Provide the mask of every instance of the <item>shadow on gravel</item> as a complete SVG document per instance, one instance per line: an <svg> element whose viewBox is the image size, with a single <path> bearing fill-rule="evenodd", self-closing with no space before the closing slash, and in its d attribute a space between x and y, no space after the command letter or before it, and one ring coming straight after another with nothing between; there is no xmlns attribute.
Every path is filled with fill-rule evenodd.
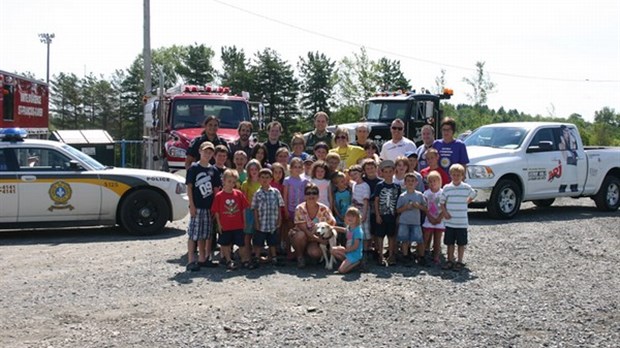
<svg viewBox="0 0 620 348"><path fill-rule="evenodd" d="M471 226L482 225L500 225L508 221L512 224L515 223L524 223L540 221L553 222L563 221L582 220L597 217L620 217L619 212L605 212L597 210L595 207L585 206L554 206L542 208L538 207L525 208L520 210L516 217L510 220L505 220L492 219L485 210L469 210L469 221Z"/></svg>
<svg viewBox="0 0 620 348"><path fill-rule="evenodd" d="M25 245L44 244L55 245L77 243L75 244L106 242L118 242L138 240L157 240L173 238L177 237L186 233L185 230L174 228L165 228L163 232L155 235L147 236L142 236L130 235L118 227L82 227L78 228L73 228L23 231L0 232L0 245Z"/></svg>

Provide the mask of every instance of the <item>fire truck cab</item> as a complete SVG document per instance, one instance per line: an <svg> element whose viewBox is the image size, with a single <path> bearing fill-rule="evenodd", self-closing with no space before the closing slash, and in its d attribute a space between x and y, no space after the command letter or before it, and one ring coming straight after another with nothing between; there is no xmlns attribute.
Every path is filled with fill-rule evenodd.
<svg viewBox="0 0 620 348"><path fill-rule="evenodd" d="M47 138L49 130L49 92L48 85L44 82L17 75L0 70L0 128L9 128L18 127L27 131L30 138L38 138L43 139Z"/></svg>
<svg viewBox="0 0 620 348"><path fill-rule="evenodd" d="M180 85L169 89L164 93L147 100L144 110L145 135L147 143L145 147L146 155L146 168L175 171L183 169L187 151L192 140L202 134L204 120L211 115L218 117L220 121L218 135L227 141L233 141L238 139L237 127L241 121L251 121L249 96L246 92L241 96L231 94L229 87L222 87L186 85Z"/></svg>

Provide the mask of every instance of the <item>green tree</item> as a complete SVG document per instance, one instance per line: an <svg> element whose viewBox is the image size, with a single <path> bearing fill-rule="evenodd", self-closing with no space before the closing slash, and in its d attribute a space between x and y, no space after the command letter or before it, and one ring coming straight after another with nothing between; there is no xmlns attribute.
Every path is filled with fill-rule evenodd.
<svg viewBox="0 0 620 348"><path fill-rule="evenodd" d="M620 145L620 114L617 114L613 108L605 107L602 109L595 112L593 128L592 129L592 143L596 145L607 146L616 146Z"/></svg>
<svg viewBox="0 0 620 348"><path fill-rule="evenodd" d="M82 106L82 96L80 92L80 81L74 73L66 74L62 72L54 76L50 82L51 88L50 99L51 123L54 128L59 129L80 129L82 124L83 111Z"/></svg>
<svg viewBox="0 0 620 348"><path fill-rule="evenodd" d="M317 52L307 52L307 58L301 57L297 65L300 72L301 105L306 114L310 117L315 113L319 111L326 111L329 115L332 104L333 92L335 81L335 62L330 60L325 54Z"/></svg>
<svg viewBox="0 0 620 348"><path fill-rule="evenodd" d="M362 47L359 54L353 52L353 58L346 57L341 60L339 65L338 74L340 83L338 84L339 100L340 104L353 106L361 104L376 91L379 84L378 77L375 69L376 65L368 56L365 48Z"/></svg>
<svg viewBox="0 0 620 348"><path fill-rule="evenodd" d="M219 76L221 80L222 85L230 87L235 94L244 91L255 93L258 92L254 85L254 79L253 72L248 68L250 65L250 61L246 57L243 49L238 49L234 46L230 47L225 46L221 48L221 58L223 66L222 71Z"/></svg>
<svg viewBox="0 0 620 348"><path fill-rule="evenodd" d="M272 49L267 48L262 51L255 53L254 64L251 68L255 77L255 82L258 90L257 93L260 99L266 102L269 121L278 120L284 124L290 124L290 120L299 115L297 108L297 96L299 91L298 82L295 78L291 65L281 59L278 53Z"/></svg>
<svg viewBox="0 0 620 348"><path fill-rule="evenodd" d="M435 78L435 93L439 94L443 93L443 91L446 85L445 73L446 73L445 69L441 69L440 74L440 75Z"/></svg>
<svg viewBox="0 0 620 348"><path fill-rule="evenodd" d="M463 78L463 81L469 85L473 89L472 93L467 95L469 99L473 104L477 106L486 104L488 98L488 94L494 92L496 85L491 81L488 73L484 71L485 62L478 61L476 64L476 74L470 78Z"/></svg>
<svg viewBox="0 0 620 348"><path fill-rule="evenodd" d="M376 62L373 70L375 71L379 89L385 91L407 90L411 89L409 80L405 78L404 74L401 70L400 61L396 60L390 60L384 57L377 62Z"/></svg>
<svg viewBox="0 0 620 348"><path fill-rule="evenodd" d="M180 63L177 67L176 73L189 84L198 85L204 85L208 83L212 83L217 73L212 64L212 60L214 56L214 52L211 48L201 44L194 43L194 45L188 46L186 49L186 53L180 58Z"/></svg>

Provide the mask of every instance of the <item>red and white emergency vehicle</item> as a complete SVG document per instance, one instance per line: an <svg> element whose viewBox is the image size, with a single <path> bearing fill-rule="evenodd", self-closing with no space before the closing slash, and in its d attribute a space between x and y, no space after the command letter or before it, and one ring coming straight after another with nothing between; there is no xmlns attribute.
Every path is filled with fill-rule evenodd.
<svg viewBox="0 0 620 348"><path fill-rule="evenodd" d="M158 169L174 171L184 169L186 153L192 140L200 135L204 128L203 123L208 116L213 115L219 118L220 122L218 135L229 142L238 139L237 127L241 121L251 121L249 94L245 92L241 95L233 95L228 87L214 86L179 85L169 89L157 96L147 99L144 110L144 131L146 142L146 169Z"/></svg>
<svg viewBox="0 0 620 348"><path fill-rule="evenodd" d="M49 131L49 89L47 84L43 82L0 70L0 128L9 128L18 127L27 131L29 138L47 138Z"/></svg>

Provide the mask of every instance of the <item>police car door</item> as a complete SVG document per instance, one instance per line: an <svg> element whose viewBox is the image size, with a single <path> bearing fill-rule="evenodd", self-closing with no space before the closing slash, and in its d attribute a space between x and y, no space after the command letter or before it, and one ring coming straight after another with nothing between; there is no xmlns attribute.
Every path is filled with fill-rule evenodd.
<svg viewBox="0 0 620 348"><path fill-rule="evenodd" d="M18 222L88 221L98 220L100 215L101 201L101 188L97 183L96 177L90 177L88 172L71 169L70 164L71 159L56 149L25 144L15 149L19 168L17 176L19 200Z"/></svg>
<svg viewBox="0 0 620 348"><path fill-rule="evenodd" d="M0 223L13 223L17 221L18 204L17 185L17 180L16 169L14 165L14 161L9 160L13 158L11 149L4 149L0 148Z"/></svg>

